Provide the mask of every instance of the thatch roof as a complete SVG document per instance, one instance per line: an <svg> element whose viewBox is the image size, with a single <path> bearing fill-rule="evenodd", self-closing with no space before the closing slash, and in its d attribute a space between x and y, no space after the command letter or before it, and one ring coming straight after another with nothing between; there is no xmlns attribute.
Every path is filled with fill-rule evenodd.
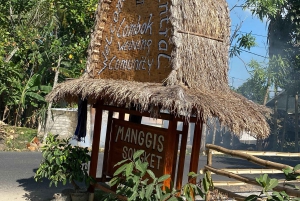
<svg viewBox="0 0 300 201"><path fill-rule="evenodd" d="M87 98L92 104L101 98L107 104L113 104L119 106L126 106L132 103L140 105L142 111L150 111L155 115L161 109L165 109L177 115L183 115L187 118L195 116L205 122L211 117L217 118L221 124L226 126L233 132L238 135L244 130L249 131L254 135L262 137L267 137L269 133L269 127L263 114L269 111L264 107L256 104L230 90L228 86L228 58L230 27L229 11L226 0L209 0L205 1L193 0L161 0L162 5L156 5L158 1L149 4L145 0L145 5L150 7L154 5L167 10L151 11L149 21L153 19L153 33L156 26L161 27L165 21L168 21L168 40L164 47L151 46L152 49L163 49L168 47L170 51L165 53L170 55L169 64L166 59L160 69L153 67L147 71L122 68L114 69L102 67L112 52L122 57L131 59L144 54L146 50L134 51L121 51L114 46L113 40L109 41L107 37L114 38L119 42L123 42L112 30L112 17L115 9L120 15L124 14L131 22L138 16L148 12L147 7L134 11L130 10L133 6L129 7L126 14L126 5L127 1L123 1L121 6L117 4L118 0L100 0L97 13L95 26L88 52L88 57L86 73L82 78L65 82L59 85L47 96L47 100L57 101L63 99L70 101L77 101L78 97ZM169 13L166 20L155 21L154 17ZM155 34L142 34L143 37L154 41L158 38L150 38ZM155 54L148 49L147 56L155 58ZM136 36L130 38L125 40L136 40ZM157 37L162 37L157 30ZM161 75L166 75L162 80ZM116 10L116 7L124 11ZM154 60L153 66L157 65ZM122 23L117 25L121 27Z"/></svg>
<svg viewBox="0 0 300 201"><path fill-rule="evenodd" d="M145 83L129 81L96 79L76 79L60 84L47 96L47 100L57 101L63 99L69 102L74 102L78 101L78 97L84 98L88 98L90 103L94 103L100 99L104 100L105 104L113 104L117 106L129 106L131 102L139 106L140 111L151 111L154 115L158 113L160 109L167 110L176 115L183 115L187 117L195 116L205 122L211 117L217 117L222 125L226 125L231 131L238 135L244 130L249 131L255 135L266 137L269 132L269 127L265 120L264 113L268 112L266 108L256 104L240 95L231 91L219 92L203 91L189 88L180 85L166 86L156 83Z"/></svg>

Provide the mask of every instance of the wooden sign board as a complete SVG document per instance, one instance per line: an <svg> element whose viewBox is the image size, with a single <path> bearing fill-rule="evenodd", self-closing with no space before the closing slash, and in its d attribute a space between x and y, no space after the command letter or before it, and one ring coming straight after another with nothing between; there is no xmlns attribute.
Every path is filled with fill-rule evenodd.
<svg viewBox="0 0 300 201"><path fill-rule="evenodd" d="M141 162L148 161L149 166L147 167L152 170L157 177L161 176L165 174L172 174L169 172L165 171L166 165L174 164L168 159L174 154L174 150L170 153L167 152L169 146L176 141L171 139L167 134L167 129L154 127L143 125L133 123L114 119L112 125L112 131L110 140L108 162L107 175L111 177L117 168L118 167L114 167L115 164L125 159L132 159L135 151L140 150L146 151L140 156Z"/></svg>
<svg viewBox="0 0 300 201"><path fill-rule="evenodd" d="M104 28L102 33L100 49L98 53L100 55L100 59L94 70L94 77L105 79L118 79L145 82L161 82L168 77L172 69L171 64L171 54L173 46L170 42L172 28L169 19L171 0L161 0L157 1L141 0L112 0L105 14L100 14L107 16L105 22Z"/></svg>

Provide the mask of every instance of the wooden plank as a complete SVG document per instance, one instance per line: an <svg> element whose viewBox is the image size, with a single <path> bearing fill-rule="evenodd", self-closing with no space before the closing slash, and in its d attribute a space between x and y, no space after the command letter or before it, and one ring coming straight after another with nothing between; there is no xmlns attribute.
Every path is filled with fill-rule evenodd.
<svg viewBox="0 0 300 201"><path fill-rule="evenodd" d="M176 176L178 176L177 171L176 173L177 163L178 154L179 142L180 134L176 133L172 134L176 136L174 136L175 138L175 146L173 155L174 155L173 161L173 165L171 178L173 178L172 182L173 180L174 184L177 179ZM177 125L176 126L177 128Z"/></svg>
<svg viewBox="0 0 300 201"><path fill-rule="evenodd" d="M168 179L164 181L164 187L172 188L171 187L171 181L174 181L173 174L172 175L173 167L173 162L175 155L174 157L175 142L172 142L172 140L169 140L169 145L168 145L166 150L165 151L166 155L165 156L165 161L164 174L171 174L171 178ZM170 119L169 124L169 125L167 133L168 138L169 138L176 133L177 127L177 121L176 121L174 116ZM176 156L177 158L177 154L176 152Z"/></svg>
<svg viewBox="0 0 300 201"><path fill-rule="evenodd" d="M117 119L124 120L125 118L125 113L123 112L119 112L119 118Z"/></svg>
<svg viewBox="0 0 300 201"><path fill-rule="evenodd" d="M178 164L177 176L176 181L176 185L175 185L177 190L181 189L182 185L183 175L185 160L186 152L186 148L188 135L189 123L185 123L183 126L183 128L181 140L180 152Z"/></svg>
<svg viewBox="0 0 300 201"><path fill-rule="evenodd" d="M108 166L110 161L108 157L109 155L109 149L110 137L112 122L113 111L110 110L108 113L107 128L106 135L105 148L103 161L102 172L102 177L104 183L106 180Z"/></svg>
<svg viewBox="0 0 300 201"><path fill-rule="evenodd" d="M111 110L115 112L121 112L125 113L130 114L147 117L152 117L151 113L147 112L143 112L127 109L129 108L111 106L105 105L103 107L104 110ZM178 121L187 122L196 123L194 122L200 121L196 118L198 117L190 117L189 119L185 119L187 118L181 115L179 115L175 117L172 118ZM169 120L171 119L172 114L164 113L160 113L158 117L157 117L158 119Z"/></svg>
<svg viewBox="0 0 300 201"><path fill-rule="evenodd" d="M142 150L146 151L139 157L143 161L148 161L149 167L156 175L157 177L162 176L165 172L164 166L166 159L167 155L170 155L170 152L167 152L169 144L173 144L173 138L170 138L167 134L167 129L161 128L138 124L130 122L114 119L112 124L112 128L110 144L109 161L109 166L107 170L107 175L112 176L114 171L119 167L114 167L115 164L125 159L130 159L132 160L134 152L138 150ZM174 149L172 149L171 155L173 155Z"/></svg>
<svg viewBox="0 0 300 201"><path fill-rule="evenodd" d="M193 142L191 154L190 167L189 172L198 172L198 163L200 154L201 140L202 133L203 123L202 121L198 121L195 125L195 128ZM192 183L196 183L196 178L192 179L191 180Z"/></svg>
<svg viewBox="0 0 300 201"><path fill-rule="evenodd" d="M95 114L96 112L95 117L94 130L92 146L91 159L90 165L89 176L96 178L97 168L98 161L99 147L101 131L102 113L102 104L100 103L96 105ZM90 193L94 193L94 187L91 185L90 185L88 190Z"/></svg>

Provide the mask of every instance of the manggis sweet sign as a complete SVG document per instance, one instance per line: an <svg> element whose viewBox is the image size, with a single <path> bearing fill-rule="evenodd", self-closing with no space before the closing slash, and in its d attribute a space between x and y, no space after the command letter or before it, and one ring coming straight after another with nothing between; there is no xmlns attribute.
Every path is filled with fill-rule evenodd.
<svg viewBox="0 0 300 201"><path fill-rule="evenodd" d="M104 26L100 48L98 52L100 59L94 71L94 76L99 78L112 79L118 79L139 81L146 82L161 82L168 76L172 69L171 64L171 53L173 46L170 42L171 31L171 27L169 19L169 0L112 0L105 13L106 17Z"/></svg>
<svg viewBox="0 0 300 201"><path fill-rule="evenodd" d="M127 159L133 159L133 154L138 150L144 150L144 153L140 156L141 162L148 162L149 166L148 166L152 171L158 175L164 175L164 168L166 160L167 151L167 147L170 143L169 138L166 133L167 129L141 125L129 122L117 120L113 120L113 124L110 143L109 158L109 164L108 172L112 175L115 169L114 165L120 161Z"/></svg>

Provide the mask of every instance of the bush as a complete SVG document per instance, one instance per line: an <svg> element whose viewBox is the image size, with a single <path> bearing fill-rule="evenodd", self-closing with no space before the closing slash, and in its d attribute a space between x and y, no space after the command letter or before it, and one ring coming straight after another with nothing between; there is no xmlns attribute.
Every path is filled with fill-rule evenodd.
<svg viewBox="0 0 300 201"><path fill-rule="evenodd" d="M50 179L50 186L54 183L56 187L58 183L62 182L64 186L68 181L73 185L75 190L79 189L78 183L77 185L74 181L83 182L88 186L91 180L88 174L88 163L91 159L88 149L86 148L76 146L72 146L69 144L70 138L66 140L59 140L57 135L49 135L46 140L46 144L42 147L43 159L34 177L36 181L40 181L44 178Z"/></svg>

